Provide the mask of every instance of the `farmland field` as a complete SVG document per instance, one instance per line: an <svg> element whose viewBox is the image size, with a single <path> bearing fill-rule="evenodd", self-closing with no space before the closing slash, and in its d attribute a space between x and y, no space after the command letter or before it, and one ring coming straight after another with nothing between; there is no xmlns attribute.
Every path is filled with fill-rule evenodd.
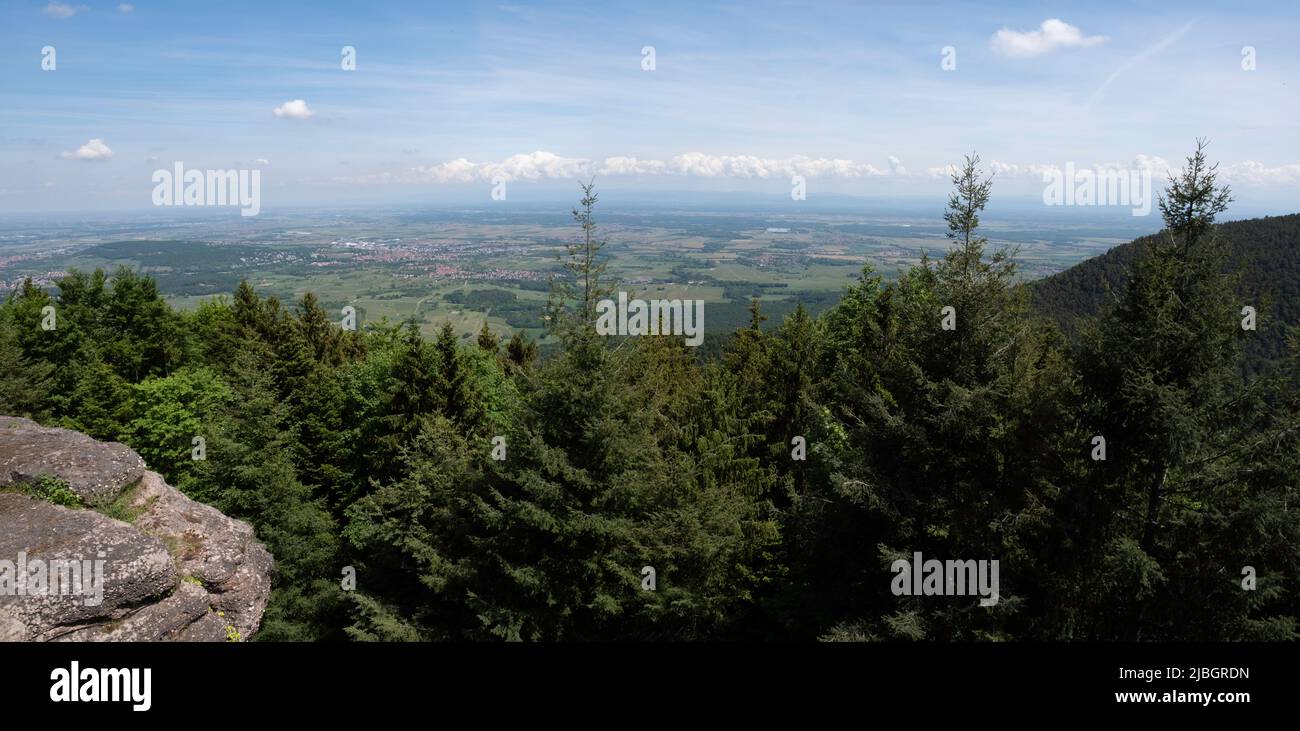
<svg viewBox="0 0 1300 731"><path fill-rule="evenodd" d="M0 280L10 290L28 276L48 287L65 271L127 266L153 276L172 305L192 309L206 299L230 294L245 278L261 292L294 302L310 290L332 311L355 306L362 324L415 319L427 335L448 320L463 337L475 332L485 323L500 336L520 329L544 341L542 311L566 244L576 240L577 227L562 213L540 208L506 213L476 210L430 210L306 211L258 216L255 220L218 215L172 219L140 216L107 222L72 221L39 231L11 224L0 239ZM926 256L942 256L949 246L940 218L817 211L806 214L666 209L603 212L598 220L609 281L635 298L704 299L707 333L726 333L747 322L749 298L758 297L770 318L780 319L800 303L815 312L829 306L868 263L887 280ZM990 247L1015 246L1022 277L1035 278L1056 272L1129 239L1142 230L1129 225L1081 227L1013 219L989 221Z"/></svg>

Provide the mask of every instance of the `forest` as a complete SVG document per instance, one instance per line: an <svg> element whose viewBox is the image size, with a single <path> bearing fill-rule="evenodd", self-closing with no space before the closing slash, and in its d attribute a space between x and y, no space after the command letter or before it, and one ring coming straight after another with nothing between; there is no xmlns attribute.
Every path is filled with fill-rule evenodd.
<svg viewBox="0 0 1300 731"><path fill-rule="evenodd" d="M604 273L597 196L589 183L573 213L575 234L545 313L558 347L545 354L524 334L462 342L449 326L428 340L410 323L370 322L346 331L311 293L292 303L262 296L247 283L188 312L169 308L153 280L130 269L68 273L50 293L28 281L0 305L0 411L126 443L184 493L252 524L277 561L276 585L257 641L701 640L956 641L1295 640L1300 631L1300 341L1292 328L1283 346L1251 344L1288 326L1262 305L1258 330L1243 329L1239 282L1264 276L1232 251L1217 222L1232 198L1199 144L1158 202L1165 229L1107 264L1120 271L1107 295L1083 305L1060 293L1044 309L1018 281L1014 250L992 250L979 225L993 186L972 154L955 173L945 215L952 249L887 282L868 265L834 305L815 318L801 307L772 323L754 300L748 322L705 358L672 336L602 337L594 331L596 302L618 291ZM1000 561L999 601L987 607L974 596L896 596L890 564L914 556ZM1268 361L1243 369L1248 353L1268 354ZM194 459L194 437L206 443L204 459Z"/></svg>
<svg viewBox="0 0 1300 731"><path fill-rule="evenodd" d="M1261 315L1258 326L1259 334L1245 342L1242 368L1253 374L1286 357L1290 328L1300 321L1300 213L1230 222L1220 225L1218 231L1226 250L1225 274L1237 273L1236 290L1242 303L1251 303ZM1077 336L1080 319L1098 315L1110 300L1122 292L1129 272L1140 249L1158 242L1156 237L1143 237L1054 275L1028 283L1032 307L1056 320L1068 335Z"/></svg>

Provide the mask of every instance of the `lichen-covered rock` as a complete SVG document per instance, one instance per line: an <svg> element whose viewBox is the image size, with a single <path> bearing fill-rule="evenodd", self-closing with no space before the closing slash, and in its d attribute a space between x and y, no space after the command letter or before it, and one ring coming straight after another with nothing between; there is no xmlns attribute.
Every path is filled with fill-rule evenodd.
<svg viewBox="0 0 1300 731"><path fill-rule="evenodd" d="M80 590L69 581L66 592L54 586L54 580L46 578L47 591L41 593L36 585L19 593L14 581L14 595L6 596L5 577L0 577L0 614L8 614L27 628L27 639L49 640L88 624L114 621L171 592L178 578L173 561L162 540L90 510L65 508L16 493L0 493L0 560L14 564L12 577L25 566L26 582L34 585L32 572L39 565L49 578L57 575L47 567L54 561L73 561L66 575L80 569Z"/></svg>
<svg viewBox="0 0 1300 731"><path fill-rule="evenodd" d="M127 446L119 443L105 443L71 430L43 427L28 419L0 415L0 487L32 481L43 475L54 475L67 482L71 490L88 504L98 504L110 501L143 476L145 465L141 457Z"/></svg>
<svg viewBox="0 0 1300 731"><path fill-rule="evenodd" d="M144 511L134 520L134 526L147 534L168 537L173 541L173 554L180 573L191 581L200 584L209 594L212 607L226 619L225 625L231 625L242 633L250 634L259 624L270 592L273 563L269 552L255 538L253 529L247 524L230 518L214 508L195 501L169 486L156 473L147 472L131 496L130 509Z"/></svg>
<svg viewBox="0 0 1300 731"><path fill-rule="evenodd" d="M0 416L0 570L0 641L31 640L94 641L221 641L247 639L257 631L269 596L273 561L264 546L256 540L252 528L186 496L170 486L156 473L147 471L137 454L123 445L98 442L74 431L42 427L27 419ZM63 479L90 506L115 503L115 515L130 518L130 524L89 509L62 507L21 493L21 486L44 475ZM14 586L19 562L47 577L44 590L30 584ZM62 561L60 572L50 570L53 561Z"/></svg>

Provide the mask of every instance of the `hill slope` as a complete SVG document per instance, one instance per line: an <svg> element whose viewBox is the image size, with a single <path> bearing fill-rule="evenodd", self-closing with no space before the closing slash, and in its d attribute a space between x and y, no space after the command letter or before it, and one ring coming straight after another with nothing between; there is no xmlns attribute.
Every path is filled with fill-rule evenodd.
<svg viewBox="0 0 1300 731"><path fill-rule="evenodd" d="M1219 234L1228 246L1230 270L1241 273L1239 288L1243 305L1250 304L1257 309L1257 337L1247 342L1245 369L1252 373L1286 354L1286 330L1300 323L1300 213L1223 223ZM1054 319L1071 338L1076 334L1079 319L1098 315L1106 304L1122 291L1139 248L1155 239L1150 235L1119 246L1057 274L1029 284L1031 302L1037 311Z"/></svg>

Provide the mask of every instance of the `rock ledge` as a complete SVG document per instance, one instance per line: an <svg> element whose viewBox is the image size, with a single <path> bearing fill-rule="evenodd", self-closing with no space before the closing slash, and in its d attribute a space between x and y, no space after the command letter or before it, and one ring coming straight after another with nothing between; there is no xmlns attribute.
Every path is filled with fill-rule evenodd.
<svg viewBox="0 0 1300 731"><path fill-rule="evenodd" d="M44 427L28 419L0 416L0 641L222 641L248 639L258 630L270 593L273 559L248 525L185 496L147 468L140 456L124 444L100 442L75 431ZM45 475L60 478L89 508L64 507L24 494L24 487ZM130 523L109 517L94 509L114 502L132 518ZM25 566L27 577L17 576Z"/></svg>

